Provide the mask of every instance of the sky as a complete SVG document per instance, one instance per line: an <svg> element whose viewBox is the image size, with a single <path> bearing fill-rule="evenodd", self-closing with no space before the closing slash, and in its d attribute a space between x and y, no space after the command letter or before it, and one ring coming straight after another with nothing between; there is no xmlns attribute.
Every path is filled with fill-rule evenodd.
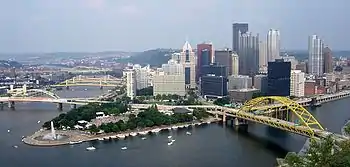
<svg viewBox="0 0 350 167"><path fill-rule="evenodd" d="M187 38L193 47L198 43L210 40L216 48L232 47L232 23L237 22L249 23L249 30L254 33L259 33L261 40L265 40L267 32L271 28L280 30L281 36L281 49L307 49L308 36L314 34L319 35L329 47L335 50L350 50L349 40L350 36L350 19L349 0L0 0L0 53L52 52L77 52L118 51L140 51L157 48L181 48Z"/></svg>

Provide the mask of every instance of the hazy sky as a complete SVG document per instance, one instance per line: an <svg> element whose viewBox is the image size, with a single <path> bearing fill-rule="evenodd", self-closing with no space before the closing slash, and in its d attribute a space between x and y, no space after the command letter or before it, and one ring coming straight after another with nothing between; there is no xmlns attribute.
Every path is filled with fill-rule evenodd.
<svg viewBox="0 0 350 167"><path fill-rule="evenodd" d="M268 29L272 28L281 30L282 48L293 49L306 49L308 36L315 33L322 37L332 49L350 49L350 0L0 0L0 52L45 52L68 51L98 51L111 50L140 51L155 48L181 48L187 37L193 46L203 41L212 41L216 48L231 47L232 43L231 32L232 22L248 22L250 31L260 34L261 38L265 38Z"/></svg>

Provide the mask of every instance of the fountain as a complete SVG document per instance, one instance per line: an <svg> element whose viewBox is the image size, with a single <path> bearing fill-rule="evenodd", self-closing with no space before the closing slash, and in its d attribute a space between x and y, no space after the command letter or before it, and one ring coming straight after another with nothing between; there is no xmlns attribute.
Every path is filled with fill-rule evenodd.
<svg viewBox="0 0 350 167"><path fill-rule="evenodd" d="M64 136L62 135L56 134L56 131L55 131L53 122L51 120L51 133L49 133L43 136L42 139L45 140L58 140L63 139Z"/></svg>

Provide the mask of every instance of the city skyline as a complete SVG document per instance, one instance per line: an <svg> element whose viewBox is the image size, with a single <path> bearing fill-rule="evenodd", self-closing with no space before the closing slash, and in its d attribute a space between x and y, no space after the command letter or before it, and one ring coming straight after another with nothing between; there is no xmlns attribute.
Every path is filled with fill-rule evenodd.
<svg viewBox="0 0 350 167"><path fill-rule="evenodd" d="M348 24L339 20L347 20L346 16L350 14L345 8L349 2L344 0L333 1L327 1L320 3L314 0L282 3L276 0L262 2L250 0L235 0L231 1L225 0L209 0L205 2L194 0L190 2L186 1L187 5L182 5L185 1L157 1L147 2L136 0L131 2L122 0L117 2L108 0L48 1L39 0L17 4L18 0L3 2L0 6L0 37L0 53L45 52L94 52L110 50L131 51L141 51L156 48L176 48L184 42L187 36L191 44L201 43L205 41L212 41L215 48L232 47L232 24L238 22L248 23L251 32L265 34L268 29L277 29L282 33L281 50L288 49L307 50L307 37L315 33L326 41L333 50L349 50L346 41L350 36L347 32ZM322 13L312 11L335 11ZM317 9L313 4L318 4ZM324 19L328 19L325 25ZM186 28L180 25L187 25Z"/></svg>

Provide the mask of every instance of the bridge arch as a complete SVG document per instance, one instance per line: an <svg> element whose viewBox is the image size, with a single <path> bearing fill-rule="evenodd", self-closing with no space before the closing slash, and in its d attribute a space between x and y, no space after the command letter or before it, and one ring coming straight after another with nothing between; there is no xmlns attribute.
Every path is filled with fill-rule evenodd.
<svg viewBox="0 0 350 167"><path fill-rule="evenodd" d="M239 110L239 112L247 112L251 113L260 109L264 110L265 111L261 111L261 115L269 115L271 118L271 112L272 114L271 109L276 109L275 112L280 112L289 111L286 113L291 112L295 116L297 120L299 120L298 124L307 127L309 133L313 135L314 135L314 129L324 130L324 129L320 123L315 119L313 115L308 112L304 107L300 105L296 102L286 97L276 96L267 96L265 97L259 97L251 100L245 103ZM280 110L282 108L285 110ZM264 106L266 107L261 107ZM291 120L286 120L289 121Z"/></svg>
<svg viewBox="0 0 350 167"><path fill-rule="evenodd" d="M46 95L54 99L60 99L60 97L56 94L52 92L46 90L38 89L28 89L28 91L27 89L25 93L24 91L17 92L10 97L24 97L22 96L30 97L34 97L32 96L38 93Z"/></svg>

